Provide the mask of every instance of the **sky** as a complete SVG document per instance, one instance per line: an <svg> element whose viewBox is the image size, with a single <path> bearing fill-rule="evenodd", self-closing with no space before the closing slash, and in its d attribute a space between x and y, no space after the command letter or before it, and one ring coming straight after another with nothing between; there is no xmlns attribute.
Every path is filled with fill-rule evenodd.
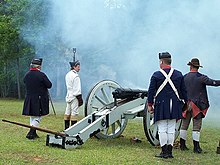
<svg viewBox="0 0 220 165"><path fill-rule="evenodd" d="M57 38L60 38L58 43L62 43L62 51L59 50L59 44L57 49L49 50L38 44L40 43L30 39L29 40L35 47L36 51L42 56L47 55L47 60L50 56L53 64L57 66L59 74L54 74L55 71L45 65L43 69L57 86L63 89L59 92L55 92L54 97L59 96L64 99L65 95L65 75L69 70L69 61L72 61L73 55L71 51L74 46L77 50L76 57L81 63L81 69L79 73L81 78L83 95L84 99L91 88L98 82L105 79L116 81L121 86L127 88L143 89L147 90L150 78L154 71L159 69L158 53L166 51L172 55L172 66L178 70L185 74L190 70L187 64L192 58L197 57L203 67L200 72L207 75L211 78L216 79L220 78L219 73L220 67L218 62L220 49L219 43L220 37L220 22L218 21L220 17L220 0L214 0L210 1L206 0L178 0L174 1L164 0L83 0L48 0L51 6L47 16L47 22L43 30L38 32L39 40L47 42L57 43ZM220 89L215 87L208 87L210 102L213 109L217 109L219 104ZM27 35L27 31L24 27L22 35Z"/></svg>

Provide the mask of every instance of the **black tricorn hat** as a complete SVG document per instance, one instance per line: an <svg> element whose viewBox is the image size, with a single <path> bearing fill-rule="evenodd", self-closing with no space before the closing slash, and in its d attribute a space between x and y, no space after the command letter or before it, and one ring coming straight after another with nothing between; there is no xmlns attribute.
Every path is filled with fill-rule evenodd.
<svg viewBox="0 0 220 165"><path fill-rule="evenodd" d="M187 65L191 65L197 67L204 67L200 65L199 59L195 58L194 58L192 59L191 59L190 63L189 61Z"/></svg>
<svg viewBox="0 0 220 165"><path fill-rule="evenodd" d="M78 60L74 62L69 62L70 66L72 67L76 67L77 65L81 65L80 64L79 60Z"/></svg>
<svg viewBox="0 0 220 165"><path fill-rule="evenodd" d="M31 64L39 65L43 65L42 64L43 59L41 58L34 58L36 59L32 59Z"/></svg>
<svg viewBox="0 0 220 165"><path fill-rule="evenodd" d="M163 53L159 53L159 59L170 58L171 58L171 55L167 52L161 52Z"/></svg>

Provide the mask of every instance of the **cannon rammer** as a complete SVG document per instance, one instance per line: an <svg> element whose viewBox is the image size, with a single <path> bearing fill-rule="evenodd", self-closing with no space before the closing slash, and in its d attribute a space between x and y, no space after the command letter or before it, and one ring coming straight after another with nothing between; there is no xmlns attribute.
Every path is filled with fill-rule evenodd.
<svg viewBox="0 0 220 165"><path fill-rule="evenodd" d="M48 134L46 140L46 146L56 146L67 149L75 148L84 144L86 140L93 136L104 139L115 138L120 136L124 130L127 124L128 119L133 119L137 117L142 117L143 119L144 132L149 142L153 145L159 145L158 132L156 124L153 123L153 115L147 112L145 105L147 97L147 91L136 89L125 89L120 87L116 82L108 80L103 80L95 85L90 91L85 102L85 117L81 120L63 132L66 135ZM175 137L179 136L179 132L181 121L177 121Z"/></svg>

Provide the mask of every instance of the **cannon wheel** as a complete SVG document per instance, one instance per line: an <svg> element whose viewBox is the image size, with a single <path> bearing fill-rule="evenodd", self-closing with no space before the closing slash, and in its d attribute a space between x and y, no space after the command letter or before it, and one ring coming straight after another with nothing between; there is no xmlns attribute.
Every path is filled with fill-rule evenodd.
<svg viewBox="0 0 220 165"><path fill-rule="evenodd" d="M112 93L115 89L121 87L116 82L109 80L103 80L96 84L90 91L86 99L85 104L85 117L95 111L99 111L101 109L109 108L113 108L114 106L114 99ZM120 119L118 120L107 128L100 132L95 135L98 138L108 139L111 138L115 138L121 135L121 134L124 130L127 124L127 119Z"/></svg>
<svg viewBox="0 0 220 165"><path fill-rule="evenodd" d="M154 146L160 145L159 144L159 140L158 129L156 124L154 124L154 121L153 114L150 114L147 110L145 106L144 113L143 121L144 131L146 136L149 142ZM178 137L181 125L181 120L178 120L176 124L175 135L175 140Z"/></svg>

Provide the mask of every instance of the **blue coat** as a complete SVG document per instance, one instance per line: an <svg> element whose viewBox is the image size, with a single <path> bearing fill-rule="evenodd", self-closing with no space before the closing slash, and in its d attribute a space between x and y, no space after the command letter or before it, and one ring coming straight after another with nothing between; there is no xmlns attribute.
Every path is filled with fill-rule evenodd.
<svg viewBox="0 0 220 165"><path fill-rule="evenodd" d="M35 116L43 116L49 114L49 103L48 88L50 88L52 87L52 83L50 81L44 73L36 70L29 70L31 71L27 72L24 78L24 80L26 91L25 99L23 109L22 115Z"/></svg>
<svg viewBox="0 0 220 165"><path fill-rule="evenodd" d="M181 119L182 117L182 104L181 102L176 95L173 90L169 83L168 82L159 94L158 94L156 98L155 97L157 91L161 84L164 82L165 78L163 74L159 71L155 71L151 78L149 87L148 92L148 104L153 104L154 106L154 122L157 122L158 120L173 119ZM176 70L174 70L173 75L172 73L171 79L178 92L180 99L183 99L186 103L187 101L187 94L184 82L184 78L181 72ZM168 74L171 68L167 68L163 70ZM172 106L171 103L171 99L172 101Z"/></svg>

